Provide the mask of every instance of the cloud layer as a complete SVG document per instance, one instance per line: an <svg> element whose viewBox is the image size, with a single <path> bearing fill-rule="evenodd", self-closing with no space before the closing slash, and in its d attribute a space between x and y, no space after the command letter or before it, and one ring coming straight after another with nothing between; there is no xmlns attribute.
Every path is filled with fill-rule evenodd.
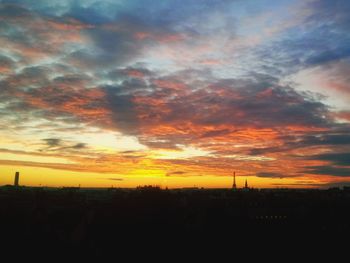
<svg viewBox="0 0 350 263"><path fill-rule="evenodd" d="M1 158L0 164L40 167L77 171L90 171L122 175L159 172L168 177L187 177L203 175L228 176L234 169L241 175L273 180L277 178L297 178L310 181L310 185L336 182L350 176L350 122L350 93L348 68L350 62L349 5L348 1L272 1L187 1L185 6L181 1L169 0L160 4L153 1L17 1L0 1L0 116L1 152L8 155ZM63 163L30 161L20 156L40 156L47 158L65 158ZM11 155L18 155L18 160L10 159Z"/></svg>

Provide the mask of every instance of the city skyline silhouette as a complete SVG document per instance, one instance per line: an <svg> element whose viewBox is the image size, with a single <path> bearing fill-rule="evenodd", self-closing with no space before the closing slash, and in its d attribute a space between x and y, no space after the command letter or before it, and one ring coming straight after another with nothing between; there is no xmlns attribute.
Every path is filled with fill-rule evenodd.
<svg viewBox="0 0 350 263"><path fill-rule="evenodd" d="M260 259L286 248L282 259L304 249L311 253L328 251L320 246L313 250L310 245L344 240L350 231L350 1L342 0L53 0L0 0L0 202L1 248L3 261L31 260L60 261L113 261L132 260L137 255L144 261L166 254L166 260L196 254L196 259L211 251L219 263L224 252L230 253L229 260L235 260L240 254L246 259L263 249Z"/></svg>

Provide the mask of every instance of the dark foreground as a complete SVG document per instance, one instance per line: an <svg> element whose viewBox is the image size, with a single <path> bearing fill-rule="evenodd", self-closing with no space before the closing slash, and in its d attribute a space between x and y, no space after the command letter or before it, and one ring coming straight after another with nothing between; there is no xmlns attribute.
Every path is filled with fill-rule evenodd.
<svg viewBox="0 0 350 263"><path fill-rule="evenodd" d="M1 238L6 244L6 248L17 252L38 255L48 255L56 257L99 257L108 253L118 253L125 247L147 246L157 248L172 243L191 246L200 243L230 242L239 240L260 241L271 235L275 237L346 236L350 234L350 193L349 189L317 190L262 190L258 191L206 190L161 190L157 188L147 187L132 190L120 189L100 190L76 189L72 188L55 189L0 187L0 210Z"/></svg>

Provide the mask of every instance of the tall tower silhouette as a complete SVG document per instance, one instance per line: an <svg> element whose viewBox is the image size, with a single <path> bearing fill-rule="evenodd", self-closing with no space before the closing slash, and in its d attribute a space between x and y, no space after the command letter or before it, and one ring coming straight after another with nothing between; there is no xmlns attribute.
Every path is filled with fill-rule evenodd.
<svg viewBox="0 0 350 263"><path fill-rule="evenodd" d="M247 178L245 181L245 187L244 188L248 189L249 187L248 188Z"/></svg>
<svg viewBox="0 0 350 263"><path fill-rule="evenodd" d="M235 172L233 172L233 182L232 189L236 190L237 189L236 184Z"/></svg>
<svg viewBox="0 0 350 263"><path fill-rule="evenodd" d="M14 182L14 186L19 186L19 172L16 172L15 175Z"/></svg>

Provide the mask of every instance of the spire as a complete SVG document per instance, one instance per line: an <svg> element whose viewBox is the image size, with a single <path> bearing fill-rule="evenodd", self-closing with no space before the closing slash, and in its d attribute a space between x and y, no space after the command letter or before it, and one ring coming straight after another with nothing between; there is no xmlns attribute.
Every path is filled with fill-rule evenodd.
<svg viewBox="0 0 350 263"><path fill-rule="evenodd" d="M247 178L245 181L245 188L248 189L249 187L248 188Z"/></svg>
<svg viewBox="0 0 350 263"><path fill-rule="evenodd" d="M237 189L236 185L235 172L233 172L233 182L232 189Z"/></svg>

